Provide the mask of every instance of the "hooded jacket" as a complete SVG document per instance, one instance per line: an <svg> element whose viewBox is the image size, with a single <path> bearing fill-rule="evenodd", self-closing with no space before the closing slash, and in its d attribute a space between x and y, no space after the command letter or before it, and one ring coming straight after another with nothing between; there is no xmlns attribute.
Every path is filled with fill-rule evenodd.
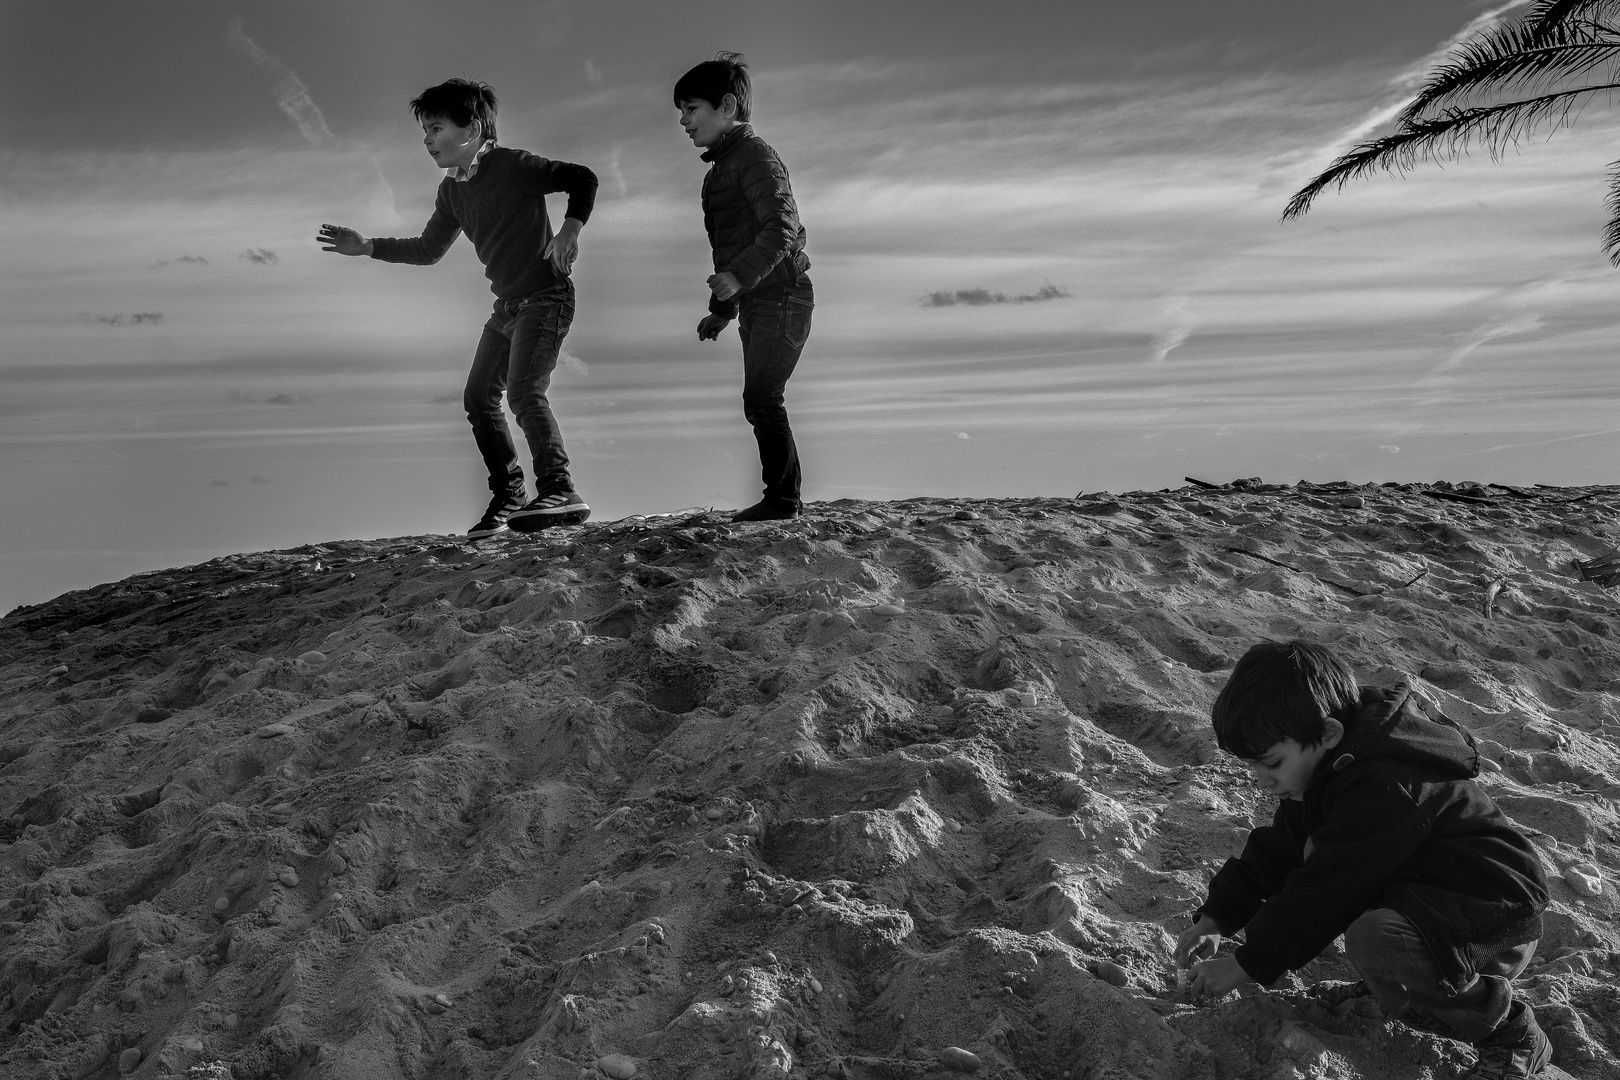
<svg viewBox="0 0 1620 1080"><path fill-rule="evenodd" d="M787 170L773 149L746 124L739 125L700 156L712 165L702 185L702 205L716 273L730 272L738 279L743 295L761 286L797 280L811 265L805 253L806 233L800 221ZM710 311L730 317L736 317L740 295L724 302L711 297Z"/></svg>
<svg viewBox="0 0 1620 1080"><path fill-rule="evenodd" d="M1225 935L1244 928L1246 941L1233 954L1246 973L1263 985L1313 960L1360 915L1374 908L1392 908L1414 924L1452 992L1465 988L1483 962L1507 948L1539 939L1548 889L1539 853L1475 781L1479 755L1470 735L1438 712L1429 713L1404 681L1392 689L1363 688L1359 708L1340 743L1324 756L1300 801L1282 800L1270 825L1252 830L1241 856L1229 860L1215 876L1200 914L1210 915Z"/></svg>

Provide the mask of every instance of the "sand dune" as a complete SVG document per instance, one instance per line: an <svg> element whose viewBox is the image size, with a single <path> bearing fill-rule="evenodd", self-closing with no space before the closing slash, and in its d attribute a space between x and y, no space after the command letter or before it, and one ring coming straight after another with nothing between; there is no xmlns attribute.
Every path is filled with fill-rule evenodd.
<svg viewBox="0 0 1620 1080"><path fill-rule="evenodd" d="M1236 657L1258 638L1305 637L1333 644L1374 684L1402 678L1476 735L1490 763L1483 783L1537 842L1555 884L1548 934L1524 983L1570 1075L1620 1078L1617 802L1620 797L1620 622L1605 556L1620 533L1620 489L1259 484L1217 488L1028 500L819 504L797 522L731 526L720 514L638 519L472 543L443 536L326 544L138 576L9 614L0 638L0 1074L8 1078L160 1076L391 1078L928 1078L965 1072L1027 1080L1449 1076L1468 1058L1457 1045L1386 1022L1371 999L1333 994L1354 976L1335 954L1267 989L1200 1006L1178 991L1168 947L1217 866L1271 809L1213 744L1207 710Z"/></svg>

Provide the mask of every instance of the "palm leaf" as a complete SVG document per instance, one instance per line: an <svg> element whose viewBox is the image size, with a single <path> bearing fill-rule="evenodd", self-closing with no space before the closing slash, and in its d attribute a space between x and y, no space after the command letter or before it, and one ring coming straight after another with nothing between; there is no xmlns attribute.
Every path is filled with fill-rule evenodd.
<svg viewBox="0 0 1620 1080"><path fill-rule="evenodd" d="M1612 263L1620 267L1620 161L1609 165L1609 187L1606 203L1610 216L1603 231L1602 246Z"/></svg>
<svg viewBox="0 0 1620 1080"><path fill-rule="evenodd" d="M1433 110L1471 95L1493 92L1537 90L1576 78L1620 59L1620 37L1583 35L1571 40L1548 43L1520 25L1495 31L1474 42L1464 44L1432 74L1398 116L1401 121L1414 120Z"/></svg>
<svg viewBox="0 0 1620 1080"><path fill-rule="evenodd" d="M1608 83L1558 91L1528 99L1464 109L1452 108L1438 116L1405 120L1394 134L1360 144L1333 162L1291 198L1282 215L1285 221L1302 216L1320 192L1331 186L1343 187L1350 180L1378 169L1404 172L1421 159L1454 158L1475 141L1486 145L1494 157L1537 127L1551 121L1555 128L1565 125L1580 96L1620 88L1620 83Z"/></svg>
<svg viewBox="0 0 1620 1080"><path fill-rule="evenodd" d="M1522 25L1538 36L1554 34L1580 22L1601 23L1606 19L1620 14L1620 0L1537 0L1523 18Z"/></svg>

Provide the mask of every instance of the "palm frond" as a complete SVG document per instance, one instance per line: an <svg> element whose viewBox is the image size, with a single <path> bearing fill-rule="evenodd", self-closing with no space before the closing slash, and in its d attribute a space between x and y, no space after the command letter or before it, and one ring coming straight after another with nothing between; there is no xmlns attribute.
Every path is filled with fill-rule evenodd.
<svg viewBox="0 0 1620 1080"><path fill-rule="evenodd" d="M1609 187L1606 204L1610 217L1603 231L1602 246L1612 264L1620 266L1620 161L1609 165Z"/></svg>
<svg viewBox="0 0 1620 1080"><path fill-rule="evenodd" d="M1460 98L1491 92L1532 91L1551 87L1620 60L1620 35L1583 35L1572 40L1537 44L1537 39L1521 25L1499 29L1475 41L1461 45L1436 70L1403 109L1398 120L1413 120L1441 106L1457 103Z"/></svg>
<svg viewBox="0 0 1620 1080"><path fill-rule="evenodd" d="M1378 169L1405 171L1422 159L1454 158L1475 142L1483 143L1494 157L1539 126L1551 122L1555 129L1567 124L1570 113L1584 95L1620 89L1620 83L1608 83L1563 90L1528 99L1466 109L1450 109L1437 116L1405 120L1393 134L1362 143L1337 159L1293 196L1282 214L1284 221L1304 215L1317 195L1330 186L1342 187L1350 180Z"/></svg>
<svg viewBox="0 0 1620 1080"><path fill-rule="evenodd" d="M1534 34L1540 36L1552 35L1581 22L1601 23L1620 14L1620 0L1537 0L1523 18L1521 24Z"/></svg>

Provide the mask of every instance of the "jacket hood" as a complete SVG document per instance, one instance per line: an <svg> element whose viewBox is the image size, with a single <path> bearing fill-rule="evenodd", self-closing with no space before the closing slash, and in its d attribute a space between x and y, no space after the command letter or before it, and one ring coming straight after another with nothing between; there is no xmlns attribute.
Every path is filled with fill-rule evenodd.
<svg viewBox="0 0 1620 1080"><path fill-rule="evenodd" d="M1339 772L1358 761L1373 759L1396 759L1414 762L1468 779L1479 774L1479 756L1472 736L1436 710L1428 709L1413 692L1408 681L1402 680L1391 688L1362 688L1360 706L1341 743L1324 760L1325 771Z"/></svg>

